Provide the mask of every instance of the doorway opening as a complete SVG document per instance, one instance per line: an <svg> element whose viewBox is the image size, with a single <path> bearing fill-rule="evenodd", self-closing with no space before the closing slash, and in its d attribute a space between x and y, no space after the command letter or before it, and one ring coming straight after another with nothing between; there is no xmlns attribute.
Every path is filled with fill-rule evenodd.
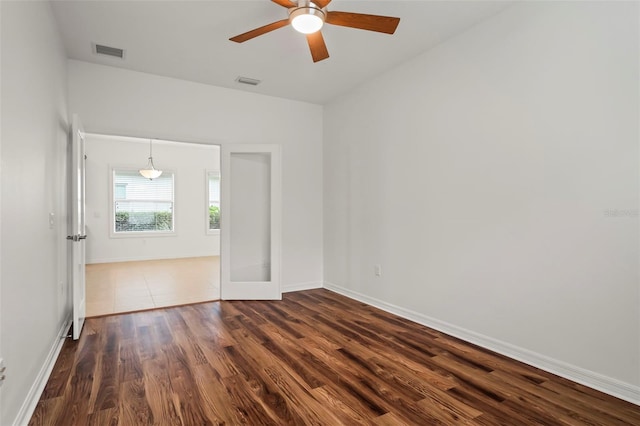
<svg viewBox="0 0 640 426"><path fill-rule="evenodd" d="M141 138L86 134L86 273L87 317L218 300L220 294L220 146L161 140L153 139L153 163L163 174L152 180L142 177L137 171L144 167L150 154L150 140Z"/></svg>

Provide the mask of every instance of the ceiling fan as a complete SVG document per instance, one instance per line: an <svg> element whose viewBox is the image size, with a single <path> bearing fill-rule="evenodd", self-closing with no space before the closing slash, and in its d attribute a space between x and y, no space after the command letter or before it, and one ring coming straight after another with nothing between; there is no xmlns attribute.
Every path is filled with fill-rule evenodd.
<svg viewBox="0 0 640 426"><path fill-rule="evenodd" d="M229 39L234 42L241 43L285 26L291 24L294 29L306 35L313 61L317 62L328 58L329 54L324 39L320 30L324 23L341 26L390 34L394 33L401 18L347 12L329 11L325 8L332 0L271 0L288 9L289 18L268 24Z"/></svg>

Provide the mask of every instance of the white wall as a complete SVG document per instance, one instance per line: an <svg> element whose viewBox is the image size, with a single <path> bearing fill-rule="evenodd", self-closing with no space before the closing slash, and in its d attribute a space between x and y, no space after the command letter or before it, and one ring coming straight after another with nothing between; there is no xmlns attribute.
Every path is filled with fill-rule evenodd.
<svg viewBox="0 0 640 426"><path fill-rule="evenodd" d="M285 289L316 287L322 284L322 106L265 96L71 60L68 63L69 77L69 111L79 113L87 132L193 142L218 143L272 143L282 145L283 171L283 186L282 281Z"/></svg>
<svg viewBox="0 0 640 426"><path fill-rule="evenodd" d="M527 2L515 6L438 47L360 87L325 107L324 185L325 279L327 286L633 400L640 403L640 312L638 262L638 111L638 4L634 2ZM374 277L375 264L382 265L382 277Z"/></svg>
<svg viewBox="0 0 640 426"><path fill-rule="evenodd" d="M7 368L7 378L2 388L0 425L11 425L16 420L26 423L29 409L23 404L37 401L39 394L37 388L46 375L42 368L55 354L61 328L69 316L69 298L66 291L66 206L65 193L68 120L66 106L66 58L48 2L13 2L1 1L1 15L1 179L1 288L0 341ZM53 227L49 225L49 212L54 214Z"/></svg>
<svg viewBox="0 0 640 426"><path fill-rule="evenodd" d="M159 141L153 142L153 156L156 167L174 173L174 190L175 234L148 237L111 237L111 207L110 178L113 168L130 169L139 169L146 165L149 152L149 139L113 137L89 134L86 139L87 169L86 186L87 263L96 263L154 259L191 257L219 255L219 230L217 235L207 234L206 229L208 225L206 189L206 171L219 171L219 146Z"/></svg>

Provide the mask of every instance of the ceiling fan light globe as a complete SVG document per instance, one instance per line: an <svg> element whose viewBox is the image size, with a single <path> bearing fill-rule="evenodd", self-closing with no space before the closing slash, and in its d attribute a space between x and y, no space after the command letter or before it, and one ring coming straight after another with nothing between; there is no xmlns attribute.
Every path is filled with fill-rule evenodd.
<svg viewBox="0 0 640 426"><path fill-rule="evenodd" d="M290 18L290 22L293 28L297 31L304 34L311 34L320 30L324 23L324 13L319 9L312 7L306 7L302 8L298 8L291 12Z"/></svg>

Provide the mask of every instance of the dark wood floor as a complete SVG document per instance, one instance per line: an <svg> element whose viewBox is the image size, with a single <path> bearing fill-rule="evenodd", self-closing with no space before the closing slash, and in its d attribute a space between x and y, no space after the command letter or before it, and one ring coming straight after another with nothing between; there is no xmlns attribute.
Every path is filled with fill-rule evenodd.
<svg viewBox="0 0 640 426"><path fill-rule="evenodd" d="M80 341L67 340L30 423L34 425L167 425L250 424L338 425L342 424L413 425L454 424L487 425L569 424L578 425L640 425L639 407L477 347L326 290L313 290L286 294L282 302L216 302L87 320Z"/></svg>

